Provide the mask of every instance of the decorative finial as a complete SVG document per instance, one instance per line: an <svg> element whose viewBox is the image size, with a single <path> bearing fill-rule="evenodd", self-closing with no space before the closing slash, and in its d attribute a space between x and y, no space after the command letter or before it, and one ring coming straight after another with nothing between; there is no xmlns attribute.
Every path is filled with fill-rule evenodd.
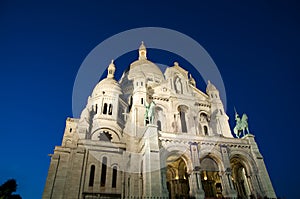
<svg viewBox="0 0 300 199"><path fill-rule="evenodd" d="M140 46L139 49L139 60L143 60L147 59L147 51L143 41L142 41Z"/></svg>
<svg viewBox="0 0 300 199"><path fill-rule="evenodd" d="M114 74L116 69L114 64L114 60L112 58L112 60L108 67L108 71L107 78L114 78Z"/></svg>

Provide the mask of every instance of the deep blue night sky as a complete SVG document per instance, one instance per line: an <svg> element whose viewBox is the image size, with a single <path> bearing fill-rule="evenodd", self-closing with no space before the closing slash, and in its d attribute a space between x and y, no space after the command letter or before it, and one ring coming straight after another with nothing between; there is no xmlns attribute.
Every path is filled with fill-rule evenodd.
<svg viewBox="0 0 300 199"><path fill-rule="evenodd" d="M266 163L273 185L278 197L297 198L299 181L297 141L299 137L299 79L300 9L296 1L216 1L194 3L190 1L138 1L130 3L126 1L47 1L2 1L0 3L0 125L1 142L0 149L0 184L11 178L16 178L18 185L18 193L25 199L36 199L41 198L46 178L50 160L47 154L53 153L54 146L61 143L66 117L72 117L72 89L77 72L82 62L92 49L109 37L120 32L134 28L152 26L174 29L191 37L201 44L214 60L220 71L226 88L227 98L227 113L233 126L234 106L241 112L247 112L249 119L250 130L255 136ZM198 79L198 87L205 88L202 81ZM171 58L167 56L166 60L172 62ZM150 52L147 57L151 60ZM147 43L147 38L143 40Z"/></svg>

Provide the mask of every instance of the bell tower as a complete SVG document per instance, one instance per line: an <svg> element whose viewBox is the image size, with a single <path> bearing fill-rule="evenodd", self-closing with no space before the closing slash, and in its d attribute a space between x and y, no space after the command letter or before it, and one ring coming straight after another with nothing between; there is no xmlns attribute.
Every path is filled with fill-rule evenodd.
<svg viewBox="0 0 300 199"><path fill-rule="evenodd" d="M230 127L228 122L229 118L225 113L223 104L220 98L218 89L208 80L207 88L206 89L206 93L208 94L210 102L211 102L211 126L214 132L218 135L222 135L226 137L233 137L231 132Z"/></svg>

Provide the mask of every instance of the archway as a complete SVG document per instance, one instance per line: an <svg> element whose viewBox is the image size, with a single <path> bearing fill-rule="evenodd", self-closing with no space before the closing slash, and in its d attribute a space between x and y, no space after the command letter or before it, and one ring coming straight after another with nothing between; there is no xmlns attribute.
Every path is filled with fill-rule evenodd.
<svg viewBox="0 0 300 199"><path fill-rule="evenodd" d="M201 180L203 189L205 193L205 198L222 198L222 187L221 180L219 174L219 168L215 160L210 157L204 157L206 158L202 159L201 164L202 171L201 172Z"/></svg>
<svg viewBox="0 0 300 199"><path fill-rule="evenodd" d="M157 105L155 108L155 123L157 124L159 132L160 131L162 131L166 129L165 125L164 125L166 121L166 119L163 108L161 108L161 107Z"/></svg>
<svg viewBox="0 0 300 199"><path fill-rule="evenodd" d="M189 186L187 170L187 166L183 158L177 155L170 155L167 159L166 164L167 168L166 175L167 183L167 187L169 194L169 198L171 199L184 198L188 198L189 196Z"/></svg>
<svg viewBox="0 0 300 199"><path fill-rule="evenodd" d="M247 176L248 176L249 171L247 171L247 168L245 164L240 157L236 156L238 157L234 157L230 160L232 171L232 179L234 186L235 190L237 191L238 197L238 198L245 199L251 197L251 182Z"/></svg>
<svg viewBox="0 0 300 199"><path fill-rule="evenodd" d="M180 120L181 132L186 133L187 133L187 123L186 116L188 109L188 107L184 105L180 105L179 107L178 105L178 109Z"/></svg>

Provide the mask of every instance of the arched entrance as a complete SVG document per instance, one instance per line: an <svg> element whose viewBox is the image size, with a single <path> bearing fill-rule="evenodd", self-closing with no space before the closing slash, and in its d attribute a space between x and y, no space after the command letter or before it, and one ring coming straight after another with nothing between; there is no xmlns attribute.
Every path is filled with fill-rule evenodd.
<svg viewBox="0 0 300 199"><path fill-rule="evenodd" d="M185 162L182 157L181 157L177 155L172 155L167 158L166 164L167 166L166 176L167 182L167 188L169 192L169 198L171 199L184 198L188 198L189 196L189 185L188 180L187 167Z"/></svg>
<svg viewBox="0 0 300 199"><path fill-rule="evenodd" d="M231 159L232 176L232 180L234 185L234 187L237 192L238 198L245 199L250 197L251 196L250 181L247 176L248 176L246 168L244 164L239 157L235 157Z"/></svg>
<svg viewBox="0 0 300 199"><path fill-rule="evenodd" d="M222 187L221 180L219 174L219 169L217 163L210 157L205 157L201 162L201 167L202 171L201 174L201 180L203 189L205 193L205 198L222 198Z"/></svg>

